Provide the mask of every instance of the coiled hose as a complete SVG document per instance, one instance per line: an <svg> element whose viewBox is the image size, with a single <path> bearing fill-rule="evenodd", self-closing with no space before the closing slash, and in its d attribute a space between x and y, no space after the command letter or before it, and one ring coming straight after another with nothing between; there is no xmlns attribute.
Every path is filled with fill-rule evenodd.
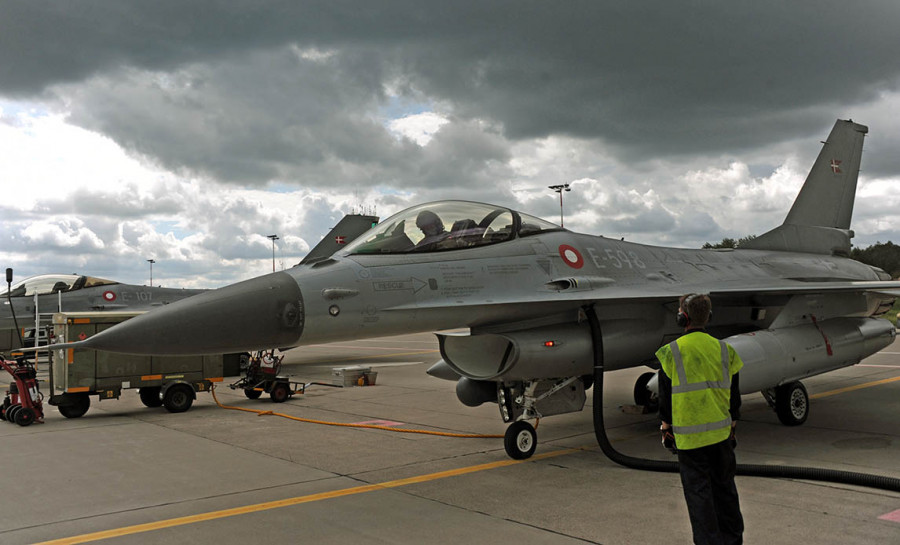
<svg viewBox="0 0 900 545"><path fill-rule="evenodd" d="M678 462L639 458L624 454L614 449L607 436L603 416L603 407L602 403L604 383L604 373L602 339L599 322L592 306L584 308L590 327L594 354L593 417L596 438L603 453L611 460L626 467L649 471L678 473L680 468ZM737 464L736 474L743 476L796 479L831 482L861 486L891 491L900 492L900 479L885 476L812 467L748 464Z"/></svg>

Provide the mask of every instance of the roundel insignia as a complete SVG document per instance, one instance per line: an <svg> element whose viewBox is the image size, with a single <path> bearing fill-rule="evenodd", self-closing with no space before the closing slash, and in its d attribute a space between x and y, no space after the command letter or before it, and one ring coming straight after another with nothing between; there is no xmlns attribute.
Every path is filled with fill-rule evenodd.
<svg viewBox="0 0 900 545"><path fill-rule="evenodd" d="M108 302L112 302L116 300L117 297L115 293L111 291L107 291L102 294L103 299Z"/></svg>
<svg viewBox="0 0 900 545"><path fill-rule="evenodd" d="M78 336L79 340L83 341L87 339L87 334L83 332L80 332Z"/></svg>
<svg viewBox="0 0 900 545"><path fill-rule="evenodd" d="M559 246L559 253L565 263L569 266L576 269L582 268L584 264L584 260L581 254L572 246L563 244Z"/></svg>

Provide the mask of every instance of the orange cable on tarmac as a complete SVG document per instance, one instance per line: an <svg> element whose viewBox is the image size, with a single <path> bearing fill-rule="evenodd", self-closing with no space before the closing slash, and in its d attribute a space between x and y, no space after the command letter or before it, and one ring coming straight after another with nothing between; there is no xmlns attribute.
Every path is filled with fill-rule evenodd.
<svg viewBox="0 0 900 545"><path fill-rule="evenodd" d="M251 409L240 407L224 405L218 400L215 390L215 384L211 390L213 398L218 406L224 409L254 413L260 416L269 415L281 417L296 421L314 424L355 428L374 429L399 433L408 433L448 437L465 438L505 438L502 434L497 435L483 434L463 434L412 429L396 428L385 426L369 424L358 424L331 422L302 418L272 411Z"/></svg>

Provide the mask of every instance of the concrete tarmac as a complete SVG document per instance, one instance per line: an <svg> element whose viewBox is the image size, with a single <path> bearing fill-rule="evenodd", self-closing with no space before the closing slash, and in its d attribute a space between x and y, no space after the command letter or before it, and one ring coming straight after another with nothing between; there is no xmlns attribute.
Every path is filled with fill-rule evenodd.
<svg viewBox="0 0 900 545"><path fill-rule="evenodd" d="M137 544L206 543L245 545L251 542L345 544L519 543L538 544L599 543L606 544L691 543L690 529L678 475L635 471L610 462L596 447L589 396L584 412L545 418L538 425L538 452L522 463L508 459L499 438L459 438L317 424L221 408L204 392L186 414L143 407L135 390L127 390L120 400L96 402L84 417L68 420L46 405L46 423L25 428L0 422L0 454L6 465L0 473L0 544L81 543ZM505 427L494 404L469 409L457 401L453 383L427 376L424 371L439 357L434 336L421 334L307 347L287 352L285 371L301 382L331 381L331 368L365 364L378 372L375 386L339 388L313 386L282 404L271 403L266 395L254 401L221 385L216 392L222 404L328 422L373 424L394 428L470 434L503 434ZM812 398L809 421L795 429L782 426L759 394L745 396L737 453L739 463L802 465L900 477L900 425L900 340L861 364L804 381ZM900 543L900 494L854 486L783 479L737 477L748 544L809 543ZM673 459L659 444L656 415L628 414L620 408L632 403L632 387L643 368L607 373L604 408L609 434L617 449L633 456Z"/></svg>

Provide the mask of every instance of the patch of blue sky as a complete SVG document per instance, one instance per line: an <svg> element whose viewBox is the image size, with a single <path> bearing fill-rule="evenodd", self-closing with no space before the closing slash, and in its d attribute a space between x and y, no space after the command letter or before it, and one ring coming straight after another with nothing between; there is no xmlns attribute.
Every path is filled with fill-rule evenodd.
<svg viewBox="0 0 900 545"><path fill-rule="evenodd" d="M43 105L36 102L25 101L5 100L0 97L0 114L4 117L9 118L18 117L23 114L32 117L41 117L50 115L52 113Z"/></svg>
<svg viewBox="0 0 900 545"><path fill-rule="evenodd" d="M761 179L766 178L772 175L776 171L777 167L770 164L748 164L748 170L751 178L756 179Z"/></svg>
<svg viewBox="0 0 900 545"><path fill-rule="evenodd" d="M433 111L433 105L429 103L413 100L407 97L390 95L387 102L379 107L378 114L379 117L388 121L399 119L415 115Z"/></svg>
<svg viewBox="0 0 900 545"><path fill-rule="evenodd" d="M182 229L177 221L165 220L159 220L150 222L154 229L158 233L165 234L172 233L178 240L182 240L188 236L195 234L195 232Z"/></svg>
<svg viewBox="0 0 900 545"><path fill-rule="evenodd" d="M279 193L283 194L292 193L298 191L298 186L295 184L290 184L283 182L270 182L266 187L267 192Z"/></svg>

